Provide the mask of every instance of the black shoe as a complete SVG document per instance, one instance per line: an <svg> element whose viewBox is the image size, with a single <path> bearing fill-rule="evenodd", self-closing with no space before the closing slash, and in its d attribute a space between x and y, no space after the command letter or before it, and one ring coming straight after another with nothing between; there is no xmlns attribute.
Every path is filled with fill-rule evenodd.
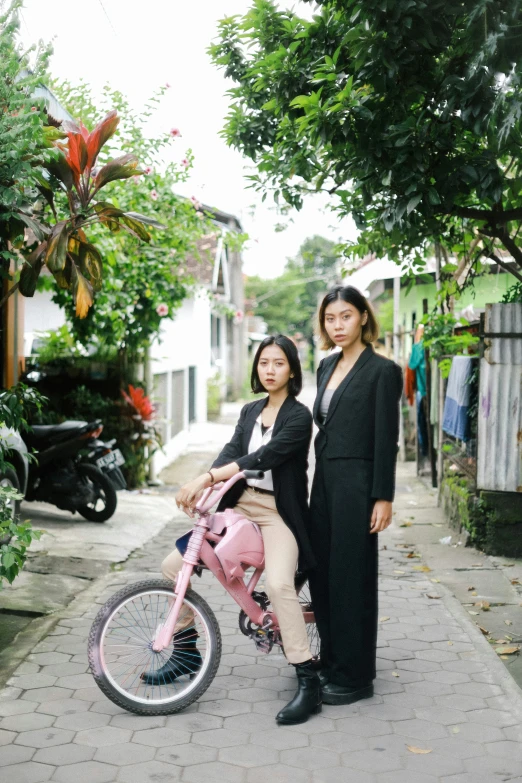
<svg viewBox="0 0 522 783"><path fill-rule="evenodd" d="M319 677L321 688L325 688L324 687L329 681L329 675L324 671L320 671L319 673Z"/></svg>
<svg viewBox="0 0 522 783"><path fill-rule="evenodd" d="M191 680L199 671L203 662L201 655L196 646L198 635L193 627L174 634L173 641L173 651L169 659L162 667L155 671L151 670L141 674L141 679L145 684L154 685L165 685L173 682L183 675L188 675Z"/></svg>
<svg viewBox="0 0 522 783"><path fill-rule="evenodd" d="M321 701L321 690L319 677L312 665L311 660L300 664L295 665L298 682L298 688L297 692L293 698L276 716L276 720L279 725L290 725L299 724L307 721L311 715L320 713L322 708Z"/></svg>
<svg viewBox="0 0 522 783"><path fill-rule="evenodd" d="M350 688L343 686L335 685L329 681L322 689L322 699L323 703L333 705L347 705L363 699L371 698L374 692L373 683L370 683L360 688Z"/></svg>

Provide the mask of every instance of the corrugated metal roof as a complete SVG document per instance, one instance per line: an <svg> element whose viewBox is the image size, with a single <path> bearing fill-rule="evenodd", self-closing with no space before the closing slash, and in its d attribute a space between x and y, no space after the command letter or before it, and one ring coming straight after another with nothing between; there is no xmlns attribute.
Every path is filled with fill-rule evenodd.
<svg viewBox="0 0 522 783"><path fill-rule="evenodd" d="M522 493L522 303L499 303L486 305L484 328L486 335L507 335L486 337L484 357L480 360L480 377L478 423L477 484L479 489Z"/></svg>

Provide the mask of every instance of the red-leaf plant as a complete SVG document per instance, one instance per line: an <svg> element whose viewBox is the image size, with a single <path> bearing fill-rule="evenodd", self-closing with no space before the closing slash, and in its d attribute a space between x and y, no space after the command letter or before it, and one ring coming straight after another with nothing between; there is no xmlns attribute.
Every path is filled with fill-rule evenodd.
<svg viewBox="0 0 522 783"><path fill-rule="evenodd" d="M125 230L143 241L150 241L150 235L145 225L163 228L156 220L137 213L123 211L106 201L97 200L99 191L111 181L125 179L143 173L137 169L138 161L134 155L127 154L109 161L96 172L95 165L102 147L115 134L119 121L116 111L112 111L90 133L82 123L63 122L62 131L47 135L54 150L52 161L46 164L47 171L67 195L69 214L66 219L58 220L51 183L47 177L39 177L40 190L51 207L56 223L50 227L33 220L31 227L39 243L35 250L25 259L18 284L10 289L9 296L18 286L23 296L33 296L41 270L45 264L61 288L72 290L78 317L84 318L93 302L93 292L102 289L103 258L97 248L89 242L84 230L98 221L112 231Z"/></svg>
<svg viewBox="0 0 522 783"><path fill-rule="evenodd" d="M122 390L122 396L129 405L134 408L143 421L147 421L148 422L154 419L156 412L155 407L148 396L145 393L143 388L134 386L129 384L128 389L128 393Z"/></svg>

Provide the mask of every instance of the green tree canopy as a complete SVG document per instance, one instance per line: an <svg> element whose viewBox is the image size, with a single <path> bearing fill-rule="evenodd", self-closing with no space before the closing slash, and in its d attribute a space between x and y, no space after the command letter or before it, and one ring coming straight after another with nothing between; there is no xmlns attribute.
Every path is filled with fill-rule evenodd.
<svg viewBox="0 0 522 783"><path fill-rule="evenodd" d="M456 254L465 254L473 242L477 255L494 256L497 247L509 252L522 270L522 239L518 234L522 213L522 23L519 0L364 0L317 0L317 11L309 21L293 11L279 10L271 0L256 0L246 14L221 21L219 41L211 47L212 58L234 83L224 134L227 141L257 163L252 185L299 209L307 193L325 190L332 196L332 205L341 216L352 214L360 231L359 241L345 247L346 255L363 256L369 251L398 260L408 254L422 255L435 241Z"/></svg>

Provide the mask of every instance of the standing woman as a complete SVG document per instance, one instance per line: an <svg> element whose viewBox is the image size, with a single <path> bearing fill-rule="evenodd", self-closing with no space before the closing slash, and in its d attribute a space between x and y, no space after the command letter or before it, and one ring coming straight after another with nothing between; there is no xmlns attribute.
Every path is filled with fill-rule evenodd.
<svg viewBox="0 0 522 783"><path fill-rule="evenodd" d="M373 696L373 680L376 675L378 544L376 535L391 524L399 425L399 404L402 388L402 372L397 364L376 354L372 346L378 335L378 326L370 304L356 288L339 286L331 290L322 301L319 313L320 346L325 350L335 347L342 349L320 361L317 376L318 390L314 408L314 419L319 429L315 442L316 466L311 496L310 536L318 565L310 577L310 587L317 625L321 640L321 676L323 702L329 704L347 704Z"/></svg>
<svg viewBox="0 0 522 783"><path fill-rule="evenodd" d="M297 565L304 571L315 564L307 532L309 510L307 487L308 455L312 432L312 418L309 409L295 399L302 389L302 375L297 349L288 337L280 335L265 338L258 349L253 362L251 385L253 393L268 392L267 396L243 406L232 440L223 449L209 471L183 486L176 496L176 503L190 515L201 491L217 482L226 481L242 470L253 469L264 471L264 478L237 482L225 495L217 509L231 508L259 525L264 542L266 589L278 619L286 657L295 666L298 680L298 690L294 698L276 716L278 724L294 724L303 722L321 709L320 680L312 662L306 627L294 582ZM182 674L175 649L169 661L157 672L145 673L146 682L171 682ZM182 555L176 549L162 562L162 574L174 582L182 565ZM194 674L201 665L201 659L192 630L190 640ZM188 618L178 627L173 641L182 641L185 627L191 624L193 618Z"/></svg>

